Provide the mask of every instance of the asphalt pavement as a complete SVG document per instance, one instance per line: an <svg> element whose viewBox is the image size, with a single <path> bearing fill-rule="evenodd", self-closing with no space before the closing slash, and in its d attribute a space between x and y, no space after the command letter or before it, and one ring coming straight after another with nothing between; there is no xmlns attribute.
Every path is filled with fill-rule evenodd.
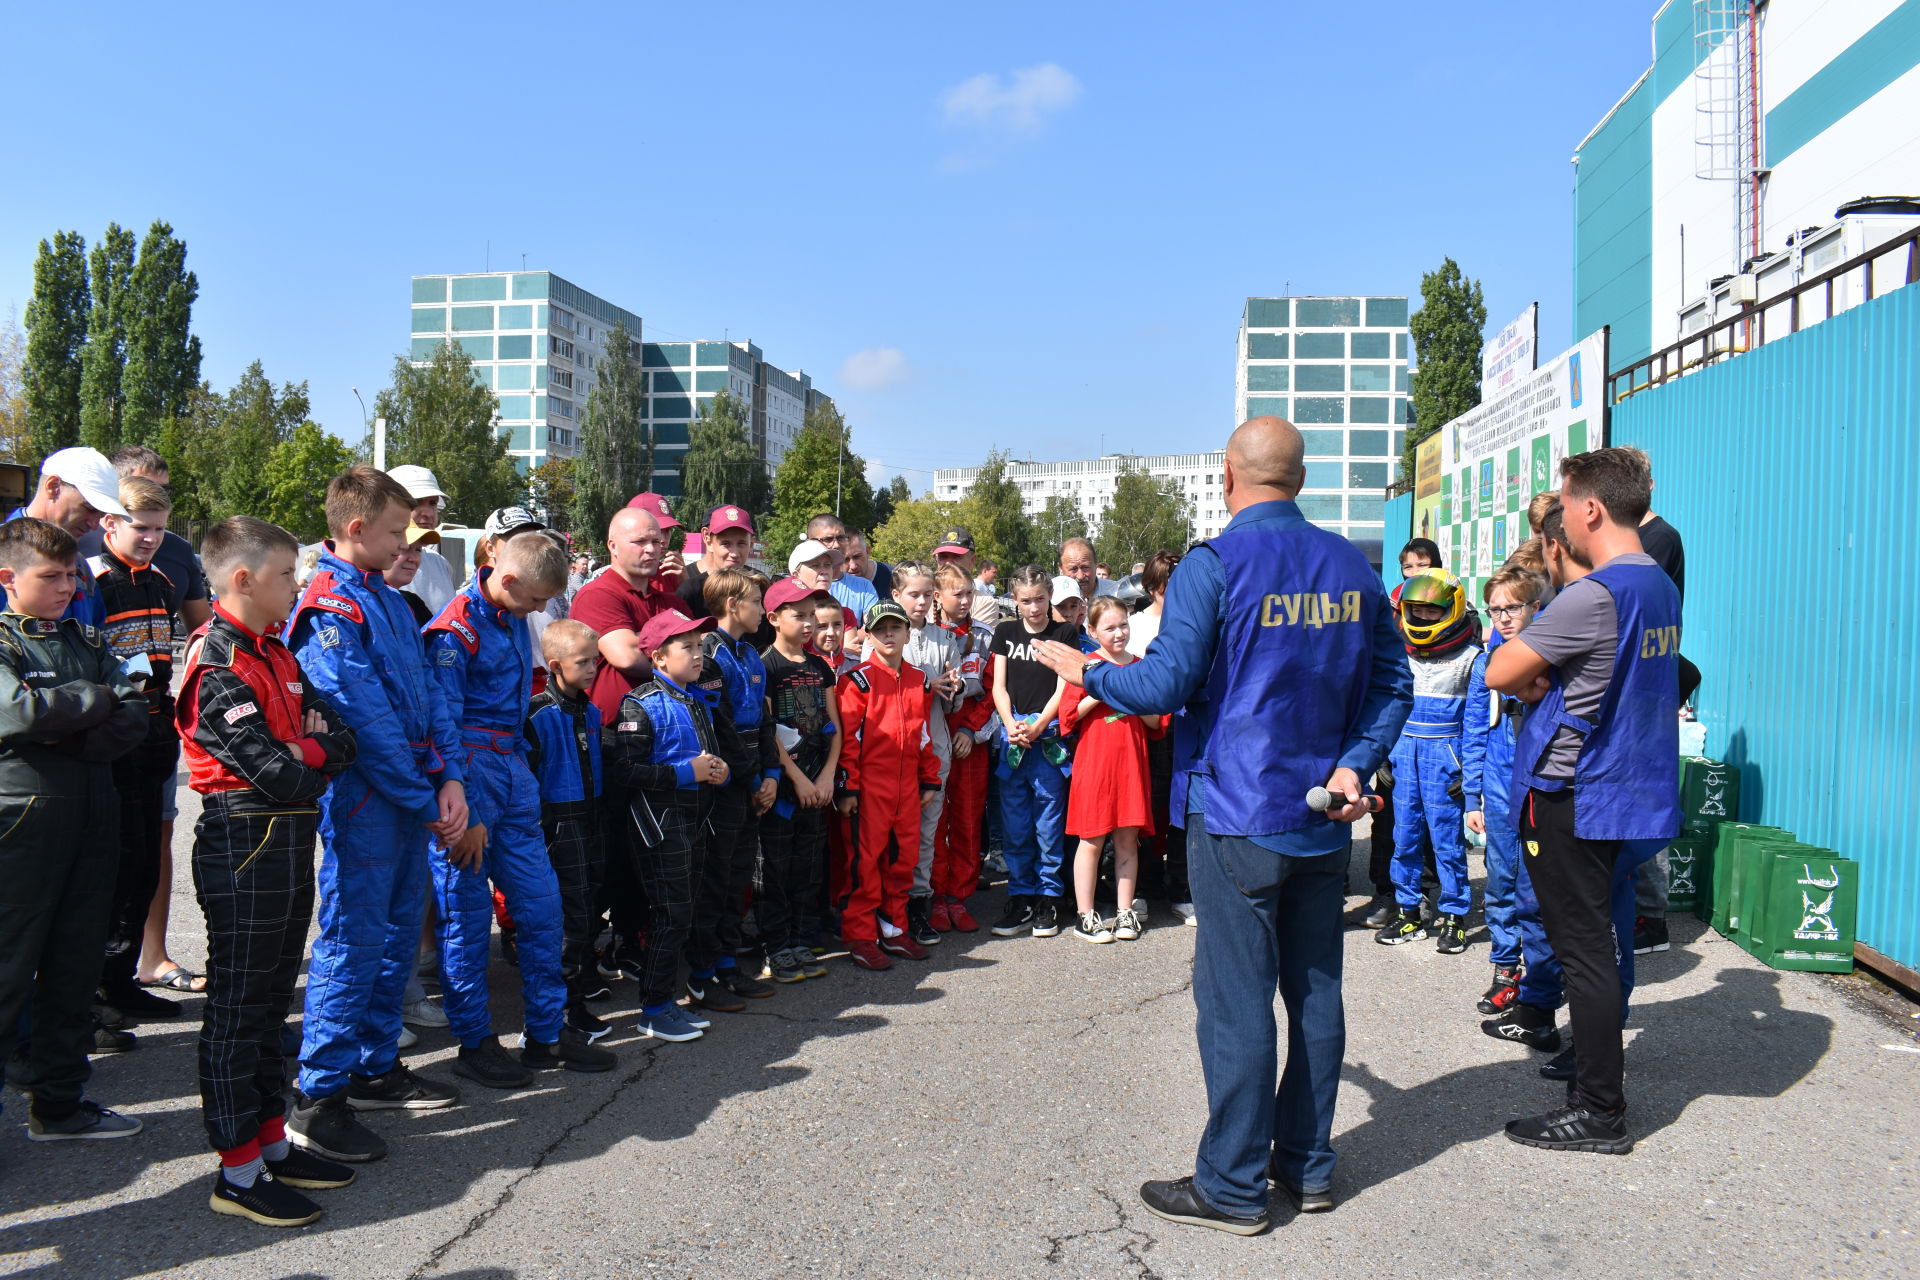
<svg viewBox="0 0 1920 1280"><path fill-rule="evenodd" d="M631 983L606 1008L620 1065L609 1075L546 1074L528 1091L502 1095L466 1083L460 1108L371 1119L393 1148L349 1189L314 1193L328 1211L315 1227L282 1232L211 1214L205 1204L214 1166L200 1121L193 1062L200 999L183 998L186 1017L142 1026L138 1052L96 1060L92 1096L146 1122L142 1136L110 1143L28 1144L17 1094L0 1129L0 1273L52 1277L429 1277L488 1280L528 1277L1545 1277L1915 1277L1920 1265L1920 1046L1910 1009L1874 1007L1836 980L1770 971L1687 916L1674 920L1675 949L1643 958L1627 1060L1634 1152L1625 1158L1551 1153L1510 1144L1501 1124L1553 1105L1562 1087L1536 1075L1542 1057L1483 1036L1473 1006L1489 975L1483 933L1463 956L1440 956L1427 944L1384 949L1358 928L1347 935L1349 1043L1338 1122L1337 1210L1301 1217L1278 1195L1270 1234L1250 1240L1157 1220L1138 1203L1140 1181L1186 1174L1206 1109L1194 1042L1190 968L1196 934L1162 913L1138 943L952 935L930 961L872 975L835 960L830 977L786 988L685 1045L636 1038ZM187 869L194 797L183 791L175 886L175 957L197 968L205 948ZM426 1032L409 1063L444 1080L454 1048L444 1032ZM496 1029L517 1033L516 971L495 961Z"/></svg>

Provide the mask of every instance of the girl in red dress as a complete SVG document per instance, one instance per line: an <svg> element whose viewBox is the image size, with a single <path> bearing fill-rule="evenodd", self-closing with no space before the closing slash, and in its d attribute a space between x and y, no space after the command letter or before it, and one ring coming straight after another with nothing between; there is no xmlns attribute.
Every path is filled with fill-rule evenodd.
<svg viewBox="0 0 1920 1280"><path fill-rule="evenodd" d="M1079 732L1068 806L1066 830L1080 839L1073 868L1078 917L1075 936L1096 943L1138 939L1143 926L1132 908L1137 879L1139 836L1154 833L1150 774L1146 743L1165 734L1165 717L1124 714L1091 697L1083 696L1062 715L1062 733ZM1138 659L1127 651L1129 625L1127 608L1115 597L1095 597L1088 614L1086 629L1099 646L1096 658L1123 666ZM1118 911L1111 928L1096 911L1095 894L1103 846L1110 833L1114 843Z"/></svg>

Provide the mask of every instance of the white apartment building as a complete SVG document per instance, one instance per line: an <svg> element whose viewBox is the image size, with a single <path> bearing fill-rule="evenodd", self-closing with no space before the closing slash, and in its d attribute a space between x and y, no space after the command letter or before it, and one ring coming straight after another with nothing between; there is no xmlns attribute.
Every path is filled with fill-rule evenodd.
<svg viewBox="0 0 1920 1280"><path fill-rule="evenodd" d="M1182 489L1190 504L1194 537L1204 539L1218 534L1229 520L1220 487L1224 451L1146 456L1113 454L1093 459L1055 462L1009 461L1007 477L1021 488L1024 512L1031 518L1039 518L1052 497L1066 497L1075 502L1090 528L1097 530L1099 521L1112 500L1118 476L1128 470L1144 470L1157 478L1170 479ZM968 495L981 468L944 468L935 472L933 491L937 499L956 501ZM1116 575L1124 575L1128 567L1112 566Z"/></svg>

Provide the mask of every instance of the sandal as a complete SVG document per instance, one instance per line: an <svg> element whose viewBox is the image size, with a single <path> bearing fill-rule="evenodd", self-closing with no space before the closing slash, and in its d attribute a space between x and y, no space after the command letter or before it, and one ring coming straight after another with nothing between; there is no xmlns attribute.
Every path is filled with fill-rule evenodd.
<svg viewBox="0 0 1920 1280"><path fill-rule="evenodd" d="M150 981L140 981L138 986L150 988L163 988L186 994L203 994L206 988L204 976L181 966L177 964Z"/></svg>

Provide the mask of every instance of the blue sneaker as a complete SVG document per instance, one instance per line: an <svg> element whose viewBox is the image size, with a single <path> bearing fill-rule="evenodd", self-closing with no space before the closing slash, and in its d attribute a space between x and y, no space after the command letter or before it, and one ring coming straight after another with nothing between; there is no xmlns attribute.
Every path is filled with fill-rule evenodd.
<svg viewBox="0 0 1920 1280"><path fill-rule="evenodd" d="M657 1014L650 1014L643 1011L637 1023L640 1034L673 1042L689 1041L704 1036L703 1030L692 1023L678 1006L674 1005Z"/></svg>

